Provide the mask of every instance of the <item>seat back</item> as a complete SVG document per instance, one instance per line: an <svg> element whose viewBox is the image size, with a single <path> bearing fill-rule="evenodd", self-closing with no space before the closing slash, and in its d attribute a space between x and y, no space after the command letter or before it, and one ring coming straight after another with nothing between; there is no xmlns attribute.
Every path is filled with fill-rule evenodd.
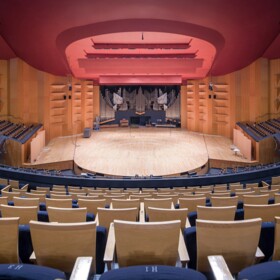
<svg viewBox="0 0 280 280"><path fill-rule="evenodd" d="M57 199L51 198L47 198L45 199L46 203L46 207L53 207L68 208L72 208L72 199Z"/></svg>
<svg viewBox="0 0 280 280"><path fill-rule="evenodd" d="M41 199L37 198L28 198L18 197L14 197L13 200L15 206L35 206L39 207L39 202L40 202L39 200Z"/></svg>
<svg viewBox="0 0 280 280"><path fill-rule="evenodd" d="M212 198L211 196L211 201L212 207L216 207L231 206L237 206L238 202L238 198L237 196L229 197L219 197L213 196Z"/></svg>
<svg viewBox="0 0 280 280"><path fill-rule="evenodd" d="M233 221L235 217L236 207L237 206L229 206L217 207L197 206L197 218L199 219L208 220L227 221Z"/></svg>
<svg viewBox="0 0 280 280"><path fill-rule="evenodd" d="M79 207L85 207L87 208L87 212L91 213L96 215L98 207L103 208L106 206L106 200L104 199L80 199L79 197L78 202Z"/></svg>
<svg viewBox="0 0 280 280"><path fill-rule="evenodd" d="M24 197L29 198L39 198L39 202L44 203L45 203L46 198L46 194L44 193L32 193L26 192L24 195Z"/></svg>
<svg viewBox="0 0 280 280"><path fill-rule="evenodd" d="M251 204L258 205L262 204L263 205L268 204L269 196L269 194L265 194L261 195L244 195L243 198L243 203L246 204Z"/></svg>
<svg viewBox="0 0 280 280"><path fill-rule="evenodd" d="M103 208L99 208L97 209L98 219L99 225L106 227L107 231L107 233L111 223L115 220L133 221L137 221L139 212L138 208L133 208L113 209Z"/></svg>
<svg viewBox="0 0 280 280"><path fill-rule="evenodd" d="M243 205L244 211L244 219L260 218L264 221L262 222L274 222L274 218L280 213L280 203L276 204L262 205L257 205L245 204Z"/></svg>
<svg viewBox="0 0 280 280"><path fill-rule="evenodd" d="M206 200L206 196L201 196L203 197L190 198L192 197L184 198L179 198L179 202L180 208L188 208L188 211L191 212L195 211L197 210L197 206L200 205L205 206Z"/></svg>
<svg viewBox="0 0 280 280"><path fill-rule="evenodd" d="M1 264L8 263L18 263L19 261L18 247L19 231L19 220L18 216L13 218L0 218L0 237L1 235L0 242L0 262Z"/></svg>
<svg viewBox="0 0 280 280"><path fill-rule="evenodd" d="M47 209L49 220L50 222L69 223L82 222L86 222L87 208L64 208L48 207Z"/></svg>
<svg viewBox="0 0 280 280"><path fill-rule="evenodd" d="M112 199L112 200L111 204L112 208L116 209L125 208L133 208L137 207L139 210L140 206L140 199Z"/></svg>
<svg viewBox="0 0 280 280"><path fill-rule="evenodd" d="M36 206L13 206L5 205L1 204L0 207L2 217L8 218L11 217L19 217L19 224L29 224L30 220L37 220L38 218L38 207Z"/></svg>
<svg viewBox="0 0 280 280"><path fill-rule="evenodd" d="M30 223L30 227L32 242L36 258L37 264L54 268L70 273L74 266L77 257L84 256L92 256L95 261L96 259L96 222L74 223L50 223L31 221ZM91 268L92 273L95 269L94 261Z"/></svg>
<svg viewBox="0 0 280 280"><path fill-rule="evenodd" d="M276 215L275 220L275 228L274 243L274 247L272 259L275 261L276 260L280 260L280 219L279 215L278 218Z"/></svg>
<svg viewBox="0 0 280 280"><path fill-rule="evenodd" d="M147 265L151 264L175 266L178 256L178 250L180 230L180 221L157 222L145 223L131 222L115 220L114 224L116 243L116 251L118 258L118 262L120 267L136 265Z"/></svg>
<svg viewBox="0 0 280 280"><path fill-rule="evenodd" d="M8 203L8 197L0 197L0 204L4 204L7 205Z"/></svg>
<svg viewBox="0 0 280 280"><path fill-rule="evenodd" d="M144 205L145 213L149 215L149 213L148 208L151 207L160 208L164 208L169 209L174 208L173 202L171 198L156 199L154 198L145 198L144 201Z"/></svg>
<svg viewBox="0 0 280 280"><path fill-rule="evenodd" d="M229 267L230 271L234 274L246 267L254 264L255 260L255 254L257 250L260 234L262 220L260 218L256 219L237 221L213 221L197 219L196 221L197 253L197 270L204 273L209 273L211 270L207 257L213 255L222 255L225 259Z"/></svg>
<svg viewBox="0 0 280 280"><path fill-rule="evenodd" d="M158 222L165 221L180 220L181 224L181 228L183 231L186 226L186 224L188 216L188 210L187 208L173 209L158 208L148 207L149 215L149 222Z"/></svg>

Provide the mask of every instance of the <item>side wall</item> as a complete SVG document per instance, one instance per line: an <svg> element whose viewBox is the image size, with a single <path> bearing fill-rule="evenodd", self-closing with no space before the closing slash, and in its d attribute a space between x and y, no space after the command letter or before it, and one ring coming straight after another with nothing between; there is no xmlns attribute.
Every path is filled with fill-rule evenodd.
<svg viewBox="0 0 280 280"><path fill-rule="evenodd" d="M69 77L62 77L51 75L51 74L39 71L19 59L12 59L9 61L0 60L0 119L7 119L14 122L31 123L42 123L46 131L46 143L56 137L82 133L85 127L92 127L95 116L99 115L99 87L93 85L92 81L83 81Z"/></svg>
<svg viewBox="0 0 280 280"><path fill-rule="evenodd" d="M224 76L214 77L208 77L202 80L189 80L187 85L181 87L181 119L182 127L192 131L221 135L232 138L233 136L233 130L236 122L241 121L259 122L274 117L280 117L280 59L274 60L260 59L243 69ZM210 82L214 83L212 92L208 86Z"/></svg>

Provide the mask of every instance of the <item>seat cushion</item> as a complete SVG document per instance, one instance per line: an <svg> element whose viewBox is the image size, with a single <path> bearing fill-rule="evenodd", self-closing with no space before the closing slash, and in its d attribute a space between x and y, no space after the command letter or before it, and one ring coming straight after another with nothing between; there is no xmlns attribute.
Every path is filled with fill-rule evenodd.
<svg viewBox="0 0 280 280"><path fill-rule="evenodd" d="M273 261L271 262L267 262L251 266L242 270L238 275L238 280L273 280L280 279L280 261Z"/></svg>
<svg viewBox="0 0 280 280"><path fill-rule="evenodd" d="M151 266L153 265L140 266L134 266L123 268L112 270L104 273L100 278L100 280L147 280L185 280L189 279L196 280L206 280L206 277L201 273L194 270L170 266L158 265Z"/></svg>
<svg viewBox="0 0 280 280"><path fill-rule="evenodd" d="M9 280L9 279L22 280L39 280L37 279L43 280L62 279L66 279L65 275L62 271L55 269L47 267L37 265L25 264L0 264L0 279L4 279Z"/></svg>

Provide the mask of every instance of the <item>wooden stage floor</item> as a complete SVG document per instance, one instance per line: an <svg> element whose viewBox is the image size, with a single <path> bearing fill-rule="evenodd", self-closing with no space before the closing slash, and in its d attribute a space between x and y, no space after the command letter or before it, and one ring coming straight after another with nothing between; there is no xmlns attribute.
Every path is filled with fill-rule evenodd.
<svg viewBox="0 0 280 280"><path fill-rule="evenodd" d="M211 135L206 135L175 128L153 128L142 127L138 128L104 128L99 131L93 131L90 138L84 138L82 135L78 135L53 139L42 151L36 161L33 167L38 167L53 163L72 161L84 172L95 172L108 175L123 176L147 176L151 175L158 176L162 176L177 175L188 171L199 170L205 165L212 161L221 163L220 167L233 165L252 164L253 162L249 161L234 153L230 148L232 141L226 137Z"/></svg>

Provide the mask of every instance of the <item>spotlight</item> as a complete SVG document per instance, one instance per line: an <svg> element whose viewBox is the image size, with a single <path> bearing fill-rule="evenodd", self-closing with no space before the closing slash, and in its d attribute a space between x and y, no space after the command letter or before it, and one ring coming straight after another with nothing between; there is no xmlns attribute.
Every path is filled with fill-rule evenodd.
<svg viewBox="0 0 280 280"><path fill-rule="evenodd" d="M210 91L213 91L213 86L214 86L212 82L210 82L209 85L209 87L208 87Z"/></svg>

